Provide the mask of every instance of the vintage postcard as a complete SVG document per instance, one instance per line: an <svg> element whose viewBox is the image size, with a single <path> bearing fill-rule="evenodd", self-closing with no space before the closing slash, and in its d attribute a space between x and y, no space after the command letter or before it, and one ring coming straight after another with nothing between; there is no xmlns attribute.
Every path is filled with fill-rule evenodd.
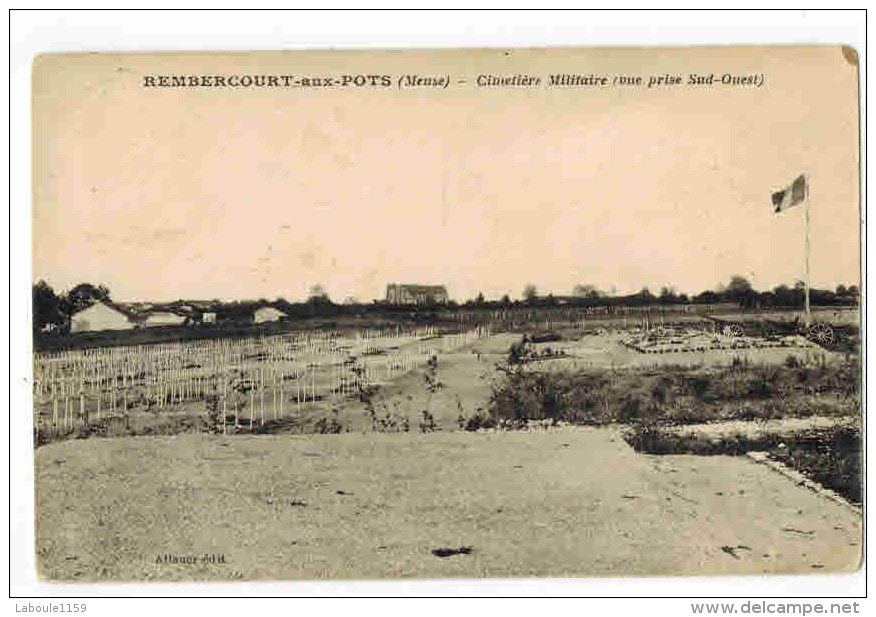
<svg viewBox="0 0 876 617"><path fill-rule="evenodd" d="M857 52L844 46L504 49L42 55L33 63L33 415L36 567L41 580L68 582L534 577L819 573L856 571L862 560L861 233Z"/></svg>

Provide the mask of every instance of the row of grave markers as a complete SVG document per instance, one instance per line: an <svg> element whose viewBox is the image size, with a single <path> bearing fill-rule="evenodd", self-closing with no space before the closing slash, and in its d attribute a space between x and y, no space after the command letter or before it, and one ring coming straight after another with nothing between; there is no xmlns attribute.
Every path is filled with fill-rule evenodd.
<svg viewBox="0 0 876 617"><path fill-rule="evenodd" d="M353 364L341 361L313 362L290 367L286 361L279 360L255 367L227 362L233 355L219 353L217 358L199 358L205 363L190 367L184 364L194 358L192 350L181 350L180 357L173 358L152 349L134 348L137 353L126 356L118 353L85 355L90 361L80 361L63 366L58 362L44 364L44 369L34 381L35 427L44 430L69 433L75 426L117 417L138 406L159 410L194 401L205 401L208 395L220 396L223 415L228 414L230 402L236 425L239 420L240 397L233 398L233 393L245 391L250 393L248 408L251 420L258 416L261 422L265 420L265 396L270 398L273 415L283 417L287 409L301 411L302 406L332 395L343 398L355 395L365 387L410 371L426 363L428 358L459 349L476 339L490 335L490 328L481 326L470 331L444 337L438 345L418 344L417 354L407 353L364 358ZM120 372L114 371L107 358L119 359ZM213 350L229 349L243 346L223 344Z"/></svg>
<svg viewBox="0 0 876 617"><path fill-rule="evenodd" d="M83 425L124 414L136 407L161 410L188 403L205 401L210 394L219 397L224 415L228 413L230 402L238 424L237 409L249 393L248 407L251 419L257 412L261 420L265 420L265 396L271 398L275 419L284 415L284 403L300 412L303 405L332 396L342 399L358 394L363 388L408 372L425 363L425 357L401 354L358 365L308 363L305 368L291 369L279 366L261 367L247 370L231 367L223 373L207 375L197 374L191 370L179 370L163 376L148 376L138 380L128 380L125 385L109 385L86 381L82 374L47 382L35 382L35 418L36 428L65 432L73 429L76 424Z"/></svg>

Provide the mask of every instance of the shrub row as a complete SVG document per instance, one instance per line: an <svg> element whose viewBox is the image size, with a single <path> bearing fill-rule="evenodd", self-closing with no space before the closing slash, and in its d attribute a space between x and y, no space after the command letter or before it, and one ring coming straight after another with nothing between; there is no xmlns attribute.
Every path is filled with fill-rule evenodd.
<svg viewBox="0 0 876 617"><path fill-rule="evenodd" d="M859 415L860 370L857 358L851 357L838 365L806 364L797 359L782 366L751 364L741 360L726 368L710 369L668 366L659 370L640 372L618 370L578 372L532 370L521 349L514 349L508 362L498 366L498 377L491 385L489 418L517 420L552 419L584 424L637 423L685 424L721 420L793 417Z"/></svg>

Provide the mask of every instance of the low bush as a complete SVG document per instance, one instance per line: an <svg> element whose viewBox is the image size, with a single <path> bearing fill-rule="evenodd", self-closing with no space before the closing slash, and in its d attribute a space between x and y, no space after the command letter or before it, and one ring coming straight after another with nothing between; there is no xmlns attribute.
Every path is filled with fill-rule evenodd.
<svg viewBox="0 0 876 617"><path fill-rule="evenodd" d="M315 424L314 427L315 432L319 434L339 434L343 432L343 426L334 418L329 419L322 416Z"/></svg>
<svg viewBox="0 0 876 617"><path fill-rule="evenodd" d="M496 426L495 420L486 413L479 409L477 413L471 417L467 419L464 425L464 429L467 431L472 432L482 429L490 429Z"/></svg>
<svg viewBox="0 0 876 617"><path fill-rule="evenodd" d="M420 433L428 433L437 431L439 429L436 424L433 414L427 410L421 410L422 419L419 425Z"/></svg>
<svg viewBox="0 0 876 617"><path fill-rule="evenodd" d="M862 503L863 495L863 470L861 430L856 426L839 426L811 432L792 440L786 440L787 456L784 461L789 466L796 469L813 480L839 493L854 503Z"/></svg>
<svg viewBox="0 0 876 617"><path fill-rule="evenodd" d="M711 437L690 433L680 433L665 427L641 424L626 431L625 440L637 451L650 454L741 455L751 451L770 451L773 458L802 473L814 481L838 493L853 503L861 503L863 498L863 477L861 428L856 425L839 425L827 428L802 431L791 434L765 434L754 437L740 433L716 437Z"/></svg>
<svg viewBox="0 0 876 617"><path fill-rule="evenodd" d="M49 433L39 428L34 428L33 435L34 444L34 448L37 448L50 442L51 440Z"/></svg>
<svg viewBox="0 0 876 617"><path fill-rule="evenodd" d="M225 432L225 426L226 420L220 409L220 400L218 395L214 394L210 394L205 397L205 402L204 423L206 431L213 434L221 434Z"/></svg>
<svg viewBox="0 0 876 617"><path fill-rule="evenodd" d="M501 420L562 420L574 423L600 425L614 423L686 424L736 419L772 419L786 417L860 415L859 387L860 375L857 360L828 365L772 366L741 362L723 369L707 369L669 366L652 371L630 371L614 370L594 372L546 371L536 370L529 364L511 359L527 356L514 352L509 355L509 361L497 365L497 375L491 384L489 416Z"/></svg>

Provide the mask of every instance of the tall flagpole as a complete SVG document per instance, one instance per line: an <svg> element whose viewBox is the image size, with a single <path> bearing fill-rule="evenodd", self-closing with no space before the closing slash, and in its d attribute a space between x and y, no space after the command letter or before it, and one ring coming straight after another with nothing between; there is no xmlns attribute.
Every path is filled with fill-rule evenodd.
<svg viewBox="0 0 876 617"><path fill-rule="evenodd" d="M804 238L804 276L805 294L804 298L805 306L805 324L807 328L811 325L810 296L810 206L809 183L808 173L804 173L805 189Z"/></svg>

